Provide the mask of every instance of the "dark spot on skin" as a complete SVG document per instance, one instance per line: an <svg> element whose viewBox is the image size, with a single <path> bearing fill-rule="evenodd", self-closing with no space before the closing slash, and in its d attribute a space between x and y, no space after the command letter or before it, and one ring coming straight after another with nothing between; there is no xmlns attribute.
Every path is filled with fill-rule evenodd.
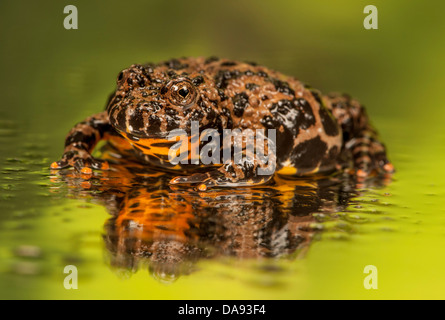
<svg viewBox="0 0 445 320"><path fill-rule="evenodd" d="M180 124L179 120L173 117L166 116L167 124L167 131L170 131L178 128Z"/></svg>
<svg viewBox="0 0 445 320"><path fill-rule="evenodd" d="M68 160L72 159L74 156L78 155L78 152L76 151L69 151L65 153L64 156L65 159Z"/></svg>
<svg viewBox="0 0 445 320"><path fill-rule="evenodd" d="M268 78L268 74L267 73L263 71L260 71L256 74L261 77Z"/></svg>
<svg viewBox="0 0 445 320"><path fill-rule="evenodd" d="M155 228L166 231L170 230L168 227L160 225L156 225Z"/></svg>
<svg viewBox="0 0 445 320"><path fill-rule="evenodd" d="M215 56L210 56L212 57L207 58L204 63L207 64L212 63L210 62L214 62L219 60L219 58Z"/></svg>
<svg viewBox="0 0 445 320"><path fill-rule="evenodd" d="M240 72L237 70L219 70L217 74L214 79L216 87L223 90L227 87L228 83L230 80L238 78L240 76Z"/></svg>
<svg viewBox="0 0 445 320"><path fill-rule="evenodd" d="M223 123L222 119L224 119L220 116L216 116L212 124L212 127L218 130L221 130L222 132L223 127Z"/></svg>
<svg viewBox="0 0 445 320"><path fill-rule="evenodd" d="M228 98L225 94L224 90L220 89L218 89L218 94L222 102L223 101L224 101Z"/></svg>
<svg viewBox="0 0 445 320"><path fill-rule="evenodd" d="M111 130L110 126L112 126L109 123L93 118L86 124L95 130L100 135L101 139L106 131L107 132Z"/></svg>
<svg viewBox="0 0 445 320"><path fill-rule="evenodd" d="M129 195L129 199L133 199L139 197L141 194L142 193L138 190L133 190L128 193L130 193ZM139 172L142 173L144 172Z"/></svg>
<svg viewBox="0 0 445 320"><path fill-rule="evenodd" d="M127 138L133 141L138 141L140 140L139 137L137 137L129 133L126 133Z"/></svg>
<svg viewBox="0 0 445 320"><path fill-rule="evenodd" d="M322 99L321 98L318 92L314 90L310 90L311 93L316 101L321 105L323 105Z"/></svg>
<svg viewBox="0 0 445 320"><path fill-rule="evenodd" d="M328 136L334 136L338 135L339 131L339 129L336 121L331 115L324 107L320 107L319 113L321 121L323 125L325 131Z"/></svg>
<svg viewBox="0 0 445 320"><path fill-rule="evenodd" d="M160 90L160 92L163 96L164 95L168 92L168 88L165 86L163 86Z"/></svg>
<svg viewBox="0 0 445 320"><path fill-rule="evenodd" d="M277 128L276 135L276 142L277 162L281 162L287 159L293 148L293 142L295 137L292 130L283 125L281 130L277 129L281 126L274 118L271 122L272 128Z"/></svg>
<svg viewBox="0 0 445 320"><path fill-rule="evenodd" d="M250 65L252 66L256 66L259 65L255 62L250 61L246 61L245 63Z"/></svg>
<svg viewBox="0 0 445 320"><path fill-rule="evenodd" d="M222 63L221 62L221 66L233 66L237 65L237 63L233 61L226 61Z"/></svg>
<svg viewBox="0 0 445 320"><path fill-rule="evenodd" d="M208 100L204 101L201 97L198 102L198 104L203 111L207 112L213 108L213 106L217 107L218 106L218 102L214 100L206 101ZM212 104L211 106L209 103L209 101Z"/></svg>
<svg viewBox="0 0 445 320"><path fill-rule="evenodd" d="M226 120L226 124L225 128L230 129L234 128L233 127L233 125L232 116L230 110L226 108L223 108L222 111L223 118L224 116Z"/></svg>
<svg viewBox="0 0 445 320"><path fill-rule="evenodd" d="M333 110L334 109L346 109L346 105L343 101L339 101L339 102L332 103Z"/></svg>
<svg viewBox="0 0 445 320"><path fill-rule="evenodd" d="M298 135L300 128L305 125L303 114L298 109L294 107L294 104L292 100L284 99L270 105L270 111L273 115L274 119L284 126L284 128L290 131L295 138Z"/></svg>
<svg viewBox="0 0 445 320"><path fill-rule="evenodd" d="M167 131L170 131L175 129L179 127L180 121L180 117L179 119L178 112L174 109L170 108L166 108L165 111L165 118L167 122Z"/></svg>
<svg viewBox="0 0 445 320"><path fill-rule="evenodd" d="M149 76L149 74L153 73L154 71L155 65L151 63L150 63L143 65L143 69L142 70L144 74L144 75Z"/></svg>
<svg viewBox="0 0 445 320"><path fill-rule="evenodd" d="M176 78L178 76L175 71L171 70L169 70L168 72L167 70L167 75L171 78Z"/></svg>
<svg viewBox="0 0 445 320"><path fill-rule="evenodd" d="M133 203L130 207L129 205L129 208L135 208L140 206L140 203L138 202Z"/></svg>
<svg viewBox="0 0 445 320"><path fill-rule="evenodd" d="M272 103L269 108L272 115L272 119L267 118L264 121L268 120L267 125L277 128L277 148L278 156L287 155L291 152L293 143L289 143L289 141L293 141L299 134L301 129L304 130L315 124L315 119L312 113L311 106L308 104L304 104L306 102L304 99L301 101L282 99L276 103ZM304 103L303 106L300 106L299 103Z"/></svg>
<svg viewBox="0 0 445 320"><path fill-rule="evenodd" d="M83 133L79 131L78 131L67 137L67 138L65 142L65 146L78 142L86 143L86 144L90 145L95 139L95 138L94 134L90 135L86 135Z"/></svg>
<svg viewBox="0 0 445 320"><path fill-rule="evenodd" d="M126 125L126 116L125 112L122 112L122 111L118 113L116 117L117 125L120 129L125 131Z"/></svg>
<svg viewBox="0 0 445 320"><path fill-rule="evenodd" d="M280 123L275 120L274 118L268 115L261 119L261 122L264 127L268 129L273 129L278 127Z"/></svg>
<svg viewBox="0 0 445 320"><path fill-rule="evenodd" d="M165 147L169 148L175 143L177 142L173 141L170 141L172 142L163 142L153 143L150 145L154 147L165 148Z"/></svg>
<svg viewBox="0 0 445 320"><path fill-rule="evenodd" d="M192 81L193 85L198 86L202 84L203 82L204 84L204 78L202 76L198 76L192 79Z"/></svg>
<svg viewBox="0 0 445 320"><path fill-rule="evenodd" d="M129 77L128 79L127 77L127 82L129 86L130 84L130 87L133 83L133 79Z"/></svg>
<svg viewBox="0 0 445 320"><path fill-rule="evenodd" d="M233 111L235 116L240 117L242 117L243 113L249 102L249 99L246 93L244 92L241 93L236 95L232 98L232 101L234 106Z"/></svg>
<svg viewBox="0 0 445 320"><path fill-rule="evenodd" d="M140 144L136 144L135 147L136 145L139 150L146 149L144 150L148 150L152 149L148 146L147 146Z"/></svg>
<svg viewBox="0 0 445 320"><path fill-rule="evenodd" d="M290 95L295 95L295 91L294 90L290 88L288 83L275 78L272 78L271 81L274 85L277 91L280 92Z"/></svg>
<svg viewBox="0 0 445 320"><path fill-rule="evenodd" d="M337 160L339 153L339 149L337 146L333 146L335 147L332 147L322 160L321 164L320 165L320 169L323 171L330 170L334 169L334 165L337 163L338 159Z"/></svg>
<svg viewBox="0 0 445 320"><path fill-rule="evenodd" d="M156 158L157 157L165 161L168 161L169 159L169 155L167 154L156 154Z"/></svg>
<svg viewBox="0 0 445 320"><path fill-rule="evenodd" d="M327 149L326 143L322 141L320 137L317 137L310 140L305 141L301 143L296 147L292 153L290 158L293 165L299 169L299 173L306 173L311 171L315 169L320 161L322 160L326 153Z"/></svg>
<svg viewBox="0 0 445 320"><path fill-rule="evenodd" d="M149 106L153 112L156 112L162 109L162 105L158 102L156 101L150 101L149 104Z"/></svg>
<svg viewBox="0 0 445 320"><path fill-rule="evenodd" d="M142 112L141 108L136 108L129 121L129 125L133 128L133 131L137 132L144 131L145 123L144 125L143 110Z"/></svg>
<svg viewBox="0 0 445 320"><path fill-rule="evenodd" d="M163 63L171 69L178 70L183 69L188 67L188 65L187 64L183 64L177 59L172 59Z"/></svg>
<svg viewBox="0 0 445 320"><path fill-rule="evenodd" d="M158 134L160 130L161 122L161 121L158 117L154 115L150 115L148 120L149 124L148 126L148 130L147 130L149 134Z"/></svg>
<svg viewBox="0 0 445 320"><path fill-rule="evenodd" d="M200 110L196 109L191 113L190 120L191 121L199 121L203 119L204 117L204 113Z"/></svg>
<svg viewBox="0 0 445 320"><path fill-rule="evenodd" d="M308 101L302 98L298 98L293 100L294 105L295 105L300 112L301 115L299 120L299 124L302 129L306 129L315 124L315 119L312 108Z"/></svg>
<svg viewBox="0 0 445 320"><path fill-rule="evenodd" d="M136 74L135 80L136 80L138 85L141 87L145 87L146 83L146 79L142 76L138 74L137 76Z"/></svg>
<svg viewBox="0 0 445 320"><path fill-rule="evenodd" d="M247 179L255 177L256 173L254 169L256 169L255 168L254 164L246 159L245 160L244 158L242 163L241 168L244 174L244 177Z"/></svg>
<svg viewBox="0 0 445 320"><path fill-rule="evenodd" d="M123 72L120 72L118 76L118 81L121 81L123 78Z"/></svg>
<svg viewBox="0 0 445 320"><path fill-rule="evenodd" d="M251 91L260 86L254 83L247 83L245 86L245 87L247 90L251 90Z"/></svg>
<svg viewBox="0 0 445 320"><path fill-rule="evenodd" d="M366 149L368 148L364 149L359 148L358 150L355 150L352 152L355 159L356 159L369 156L369 151Z"/></svg>
<svg viewBox="0 0 445 320"><path fill-rule="evenodd" d="M272 113L272 114L287 115L292 108L293 110L293 105L292 100L286 100L284 99L272 104L270 109Z"/></svg>
<svg viewBox="0 0 445 320"><path fill-rule="evenodd" d="M165 114L171 116L177 116L178 114L178 113L175 109L169 108L165 108Z"/></svg>
<svg viewBox="0 0 445 320"><path fill-rule="evenodd" d="M191 113L193 109L189 108L185 109L183 109L182 112L184 117L186 117Z"/></svg>
<svg viewBox="0 0 445 320"><path fill-rule="evenodd" d="M216 117L216 113L213 108L208 108L211 109L207 111L207 116L206 116L209 122L213 122L214 121Z"/></svg>

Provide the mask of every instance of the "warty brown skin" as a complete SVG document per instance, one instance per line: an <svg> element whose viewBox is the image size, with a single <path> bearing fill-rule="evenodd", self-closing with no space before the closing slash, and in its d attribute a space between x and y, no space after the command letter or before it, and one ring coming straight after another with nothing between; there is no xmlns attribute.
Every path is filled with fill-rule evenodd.
<svg viewBox="0 0 445 320"><path fill-rule="evenodd" d="M231 161L221 165L187 164L172 165L168 160L168 151L175 141L168 141L167 136L172 130L181 129L189 133L192 121L198 121L200 132L209 128L215 129L222 133L224 129L239 129L241 134L247 130L276 129L276 141L266 138L265 143L266 151L274 144L276 151L268 160L276 162L276 172L281 175L306 175L333 171L346 166L352 167L357 175L363 177L375 172L393 172L393 167L387 159L385 147L379 140L376 132L370 124L364 108L355 100L346 95L331 94L324 95L294 78L255 64L215 58L188 58L174 59L157 64L133 65L118 74L116 92L111 96L105 111L92 116L75 126L67 136L64 153L61 160L50 165L55 169L72 166L84 173L91 173L91 169L106 169L109 165L90 156L98 141L102 139L110 140L127 150L131 149L147 165L178 171L184 175L172 179L171 184L196 184L201 191L213 186L250 186L267 182L274 174L259 175L257 169L268 166L258 157L252 154L248 161L235 162L233 151ZM248 151L244 144L240 149L245 160ZM221 143L221 155L225 152Z"/></svg>

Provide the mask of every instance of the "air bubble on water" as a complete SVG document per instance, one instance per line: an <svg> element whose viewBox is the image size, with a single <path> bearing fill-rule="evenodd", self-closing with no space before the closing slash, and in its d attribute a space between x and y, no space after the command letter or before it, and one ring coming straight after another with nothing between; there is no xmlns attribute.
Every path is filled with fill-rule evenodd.
<svg viewBox="0 0 445 320"><path fill-rule="evenodd" d="M78 265L84 262L84 260L80 255L71 253L70 254L66 254L62 259L64 264L67 265Z"/></svg>
<svg viewBox="0 0 445 320"><path fill-rule="evenodd" d="M12 268L14 273L21 275L36 275L40 273L40 269L39 265L35 262L25 261L20 261L22 262L18 262L14 263Z"/></svg>
<svg viewBox="0 0 445 320"><path fill-rule="evenodd" d="M42 251L40 247L33 245L21 245L14 249L14 254L19 257L38 258L40 258L42 255Z"/></svg>
<svg viewBox="0 0 445 320"><path fill-rule="evenodd" d="M7 158L5 161L5 162L10 163L23 163L23 160L18 158Z"/></svg>
<svg viewBox="0 0 445 320"><path fill-rule="evenodd" d="M25 172L29 171L28 168L24 167L16 166L18 167L6 167L2 169L2 173L4 174L8 174L21 172Z"/></svg>
<svg viewBox="0 0 445 320"><path fill-rule="evenodd" d="M395 229L390 227L384 226L385 227L380 227L380 229L378 230L385 232L392 232L396 231Z"/></svg>
<svg viewBox="0 0 445 320"><path fill-rule="evenodd" d="M346 215L345 218L348 221L354 223L364 223L369 221L369 219L358 215Z"/></svg>
<svg viewBox="0 0 445 320"><path fill-rule="evenodd" d="M323 236L324 239L327 239L339 241L345 241L350 240L350 234L342 232L329 232L324 235Z"/></svg>
<svg viewBox="0 0 445 320"><path fill-rule="evenodd" d="M14 196L16 195L5 193L3 194L1 194L0 199L1 200L10 200L16 197Z"/></svg>

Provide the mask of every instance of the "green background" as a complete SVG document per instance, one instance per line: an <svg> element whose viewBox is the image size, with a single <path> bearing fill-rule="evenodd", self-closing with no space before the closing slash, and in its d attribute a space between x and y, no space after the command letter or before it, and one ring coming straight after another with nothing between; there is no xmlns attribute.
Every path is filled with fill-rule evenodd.
<svg viewBox="0 0 445 320"><path fill-rule="evenodd" d="M445 229L444 172L445 138L443 121L445 114L443 99L445 42L444 3L436 1L233 1L19 1L1 1L0 8L0 164L1 168L0 227L0 298L126 298L163 299L226 298L305 299L444 298ZM314 242L304 258L278 262L287 271L277 276L253 271L255 262L200 262L198 272L182 277L172 285L162 285L142 270L127 280L110 270L104 261L100 234L108 215L102 206L52 196L46 167L61 155L65 134L74 124L87 116L102 110L120 70L134 63L155 62L181 56L209 56L254 61L298 78L325 92L338 91L349 93L363 102L388 149L397 171L391 184L384 189L372 190L357 200L360 206L352 205L342 216L342 221L351 225L353 232L343 232L327 224L320 241ZM78 290L64 290L62 267L73 261L82 265ZM378 266L379 289L365 291L363 267L370 264ZM78 30L65 30L63 8L70 4L78 6ZM364 30L364 6L372 4L378 8L378 30ZM37 246L42 251L37 258L17 256L16 249L24 245Z"/></svg>

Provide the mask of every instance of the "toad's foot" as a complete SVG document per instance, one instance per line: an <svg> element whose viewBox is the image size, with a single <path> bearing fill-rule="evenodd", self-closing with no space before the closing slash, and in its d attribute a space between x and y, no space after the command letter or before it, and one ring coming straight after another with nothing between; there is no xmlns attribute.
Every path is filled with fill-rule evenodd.
<svg viewBox="0 0 445 320"><path fill-rule="evenodd" d="M69 150L64 153L60 161L53 162L50 166L51 169L61 169L69 167L74 167L76 171L77 171L83 174L92 174L92 169L108 170L109 166L108 162L103 160L97 159L91 156L87 151L83 150Z"/></svg>

